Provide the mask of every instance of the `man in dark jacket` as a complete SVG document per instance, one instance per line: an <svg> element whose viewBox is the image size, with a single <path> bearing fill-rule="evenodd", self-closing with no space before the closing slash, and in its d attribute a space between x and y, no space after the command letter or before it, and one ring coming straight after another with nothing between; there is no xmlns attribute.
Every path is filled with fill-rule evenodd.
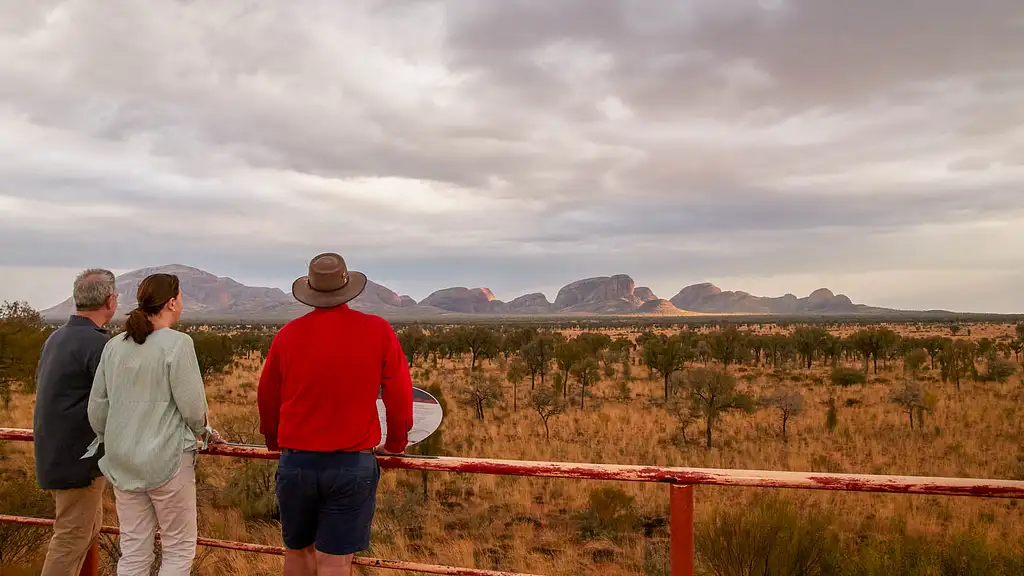
<svg viewBox="0 0 1024 576"><path fill-rule="evenodd" d="M74 281L73 295L76 311L65 324L50 335L43 347L37 371L37 388L34 418L34 442L37 480L40 487L54 494L56 505L56 521L41 576L78 576L87 560L91 566L96 560L98 537L102 522L102 496L107 484L97 464L103 450L89 457L83 457L95 435L88 420L87 407L95 371L109 336L104 326L109 323L116 311L118 298L114 275L108 270L90 269L81 273Z"/></svg>

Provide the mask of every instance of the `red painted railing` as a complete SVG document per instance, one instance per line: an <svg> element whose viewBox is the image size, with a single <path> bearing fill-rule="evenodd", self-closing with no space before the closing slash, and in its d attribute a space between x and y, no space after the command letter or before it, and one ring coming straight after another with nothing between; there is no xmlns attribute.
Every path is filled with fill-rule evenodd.
<svg viewBox="0 0 1024 576"><path fill-rule="evenodd" d="M670 555L672 576L692 576L694 572L693 521L693 485L703 485L938 495L1024 499L1024 482L1008 480L764 471L541 462L419 456L380 456L379 461L382 468L520 476L657 483L670 484ZM523 574L410 563L360 557L355 562L361 565L434 574L528 576ZM259 446L212 445L203 453L212 455L276 460L279 454ZM200 538L199 544L205 546L280 555L284 550L277 547ZM32 430L0 428L0 440L33 441ZM0 522L45 525L52 524L52 520L6 516L0 515ZM104 527L105 532L116 533L116 528Z"/></svg>

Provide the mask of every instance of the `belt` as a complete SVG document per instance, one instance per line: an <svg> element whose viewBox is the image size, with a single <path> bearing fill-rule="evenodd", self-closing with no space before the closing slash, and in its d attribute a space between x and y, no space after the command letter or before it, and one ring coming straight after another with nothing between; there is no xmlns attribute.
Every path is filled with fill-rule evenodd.
<svg viewBox="0 0 1024 576"><path fill-rule="evenodd" d="M288 448L281 448L281 453L295 453L318 454L376 454L373 449L364 450L356 452L336 451L327 452L315 451L300 450Z"/></svg>

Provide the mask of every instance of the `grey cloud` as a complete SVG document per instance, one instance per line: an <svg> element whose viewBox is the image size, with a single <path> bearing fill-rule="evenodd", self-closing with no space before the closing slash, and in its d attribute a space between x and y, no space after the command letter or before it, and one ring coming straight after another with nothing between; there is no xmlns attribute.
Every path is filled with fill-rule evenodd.
<svg viewBox="0 0 1024 576"><path fill-rule="evenodd" d="M614 55L614 86L623 90L631 104L664 111L678 110L680 100L713 105L724 93L729 78L710 71L706 65L749 61L771 79L770 84L753 91L743 104L790 107L844 106L902 85L941 79L954 75L1019 70L1024 44L1020 26L1020 5L1014 0L905 0L895 3L878 0L782 0L774 3L750 1L666 3L621 0L579 1L552 3L542 1L478 3L469 16L454 18L453 44L459 56L456 62L488 74L488 78L528 79L526 50L568 40ZM549 74L548 84L558 84L556 73Z"/></svg>
<svg viewBox="0 0 1024 576"><path fill-rule="evenodd" d="M982 157L968 156L956 160L949 163L949 169L953 171L964 171L968 172L975 171L982 171L986 170L992 166L994 162L990 159Z"/></svg>
<svg viewBox="0 0 1024 576"><path fill-rule="evenodd" d="M855 197L839 197L821 193L782 194L772 191L714 189L699 197L643 202L625 202L595 209L596 222L588 229L579 222L575 230L586 229L593 236L615 236L640 233L646 236L686 236L719 235L724 238L736 232L754 232L797 233L816 230L845 230L866 235L924 225L956 224L969 220L1024 218L1024 206L1018 188L979 189L968 196L960 191L931 194L871 194Z"/></svg>

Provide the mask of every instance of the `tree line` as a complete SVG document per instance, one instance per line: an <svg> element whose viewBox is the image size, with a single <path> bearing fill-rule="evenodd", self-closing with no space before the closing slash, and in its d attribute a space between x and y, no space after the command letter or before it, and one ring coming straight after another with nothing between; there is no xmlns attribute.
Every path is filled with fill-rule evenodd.
<svg viewBox="0 0 1024 576"><path fill-rule="evenodd" d="M738 383L729 368L740 365L777 369L812 369L816 363L831 369L831 383L841 387L865 383L869 374L899 361L904 365L904 381L890 396L891 402L907 413L912 428L934 404L934 397L922 385L918 377L925 364L939 371L943 382L954 382L959 390L964 379L1005 381L1016 373L1024 346L1024 323L1012 338L974 340L941 336L904 337L886 326L868 326L841 337L819 326L797 326L788 333L762 334L732 326L706 332L684 329L673 332L644 331L632 338L585 330L571 337L560 332L534 327L455 326L451 327L410 325L399 330L398 336L411 367L420 361L436 368L446 361L455 364L467 361L469 374L462 389L464 403L472 407L478 420L484 420L486 409L505 395L499 375L486 375L478 369L486 362L497 360L505 369L505 379L512 387L512 411L519 410L520 387L529 384L528 404L538 413L549 436L549 419L574 403L584 409L590 388L604 378L615 378L621 369L623 396L628 398L633 366L642 365L663 387L660 405L677 419L684 441L690 424L703 418L706 445L710 448L715 426L726 412L772 408L779 413L783 440L788 440L788 423L804 410L802 393L785 387L759 398L738 391ZM849 363L860 363L860 368L850 368Z"/></svg>
<svg viewBox="0 0 1024 576"><path fill-rule="evenodd" d="M56 326L45 321L39 312L26 303L21 301L5 302L0 305L0 402L5 410L9 409L13 392L19 384L26 393L35 393L36 372L43 345ZM245 329L226 331L213 330L198 326L182 325L178 328L190 334L194 341L201 371L206 378L227 370L239 356L257 355L260 360L267 355L273 336L273 331ZM122 326L116 324L111 331L112 337L122 332Z"/></svg>
<svg viewBox="0 0 1024 576"><path fill-rule="evenodd" d="M407 325L396 330L410 368L420 362L429 369L446 363L465 366L468 375L459 387L460 400L482 421L493 404L505 397L505 384L512 386L512 411L519 411L521 402L538 414L549 436L549 421L573 405L585 408L593 386L605 379L618 381L620 399L630 399L634 367L645 366L649 377L660 381L660 405L677 419L684 441L691 423L704 419L706 443L710 445L715 424L729 411L770 408L778 411L784 441L790 420L804 410L801 392L785 387L758 399L739 392L731 368L742 365L769 368L779 373L794 368L809 369L818 364L831 369L831 383L841 387L864 383L869 374L896 362L903 362L904 384L892 394L891 401L905 411L913 427L934 403L918 379L925 365L959 389L963 380L1006 380L1015 374L1024 354L1024 322L1011 337L970 339L941 336L904 337L886 326L870 325L841 337L818 325L798 325L783 333L766 334L732 325L712 330L681 329L657 332L647 329L614 338L605 332L582 330L573 335L540 326L455 325ZM0 399L7 408L14 385L22 382L28 392L34 391L34 375L41 347L52 328L27 303L4 303L0 308ZM266 357L276 331L265 327L211 327L183 325L179 328L192 336L204 377L224 372L241 356ZM479 370L485 363L499 362L500 372Z"/></svg>
<svg viewBox="0 0 1024 576"><path fill-rule="evenodd" d="M972 340L939 336L923 337L904 337L888 327L865 327L842 338L818 326L798 326L788 333L764 334L732 327L706 332L685 329L672 333L645 331L633 338L623 336L613 339L605 333L585 331L569 338L560 332L528 327L508 328L481 326L434 327L427 330L417 324L399 330L398 337L411 368L420 359L436 367L441 360L456 362L468 356L470 370L475 371L481 362L501 357L507 362L518 362L515 371L530 379L531 390L552 374L564 395L568 394L570 380L575 379L582 390L596 381L607 366L622 365L628 379L631 363L640 363L662 379L665 399L671 396L672 376L691 362L708 366L715 362L725 369L735 365L765 366L775 369L790 367L812 368L817 363L834 369L842 363L861 362L865 374L878 373L879 366L901 361L909 354L923 352L932 369L940 368L943 381L959 384L964 380L990 374L995 379L1004 380L1014 363L1019 363L1024 355L1024 324L1019 324L1014 338ZM983 361L987 370L980 374L976 365Z"/></svg>

